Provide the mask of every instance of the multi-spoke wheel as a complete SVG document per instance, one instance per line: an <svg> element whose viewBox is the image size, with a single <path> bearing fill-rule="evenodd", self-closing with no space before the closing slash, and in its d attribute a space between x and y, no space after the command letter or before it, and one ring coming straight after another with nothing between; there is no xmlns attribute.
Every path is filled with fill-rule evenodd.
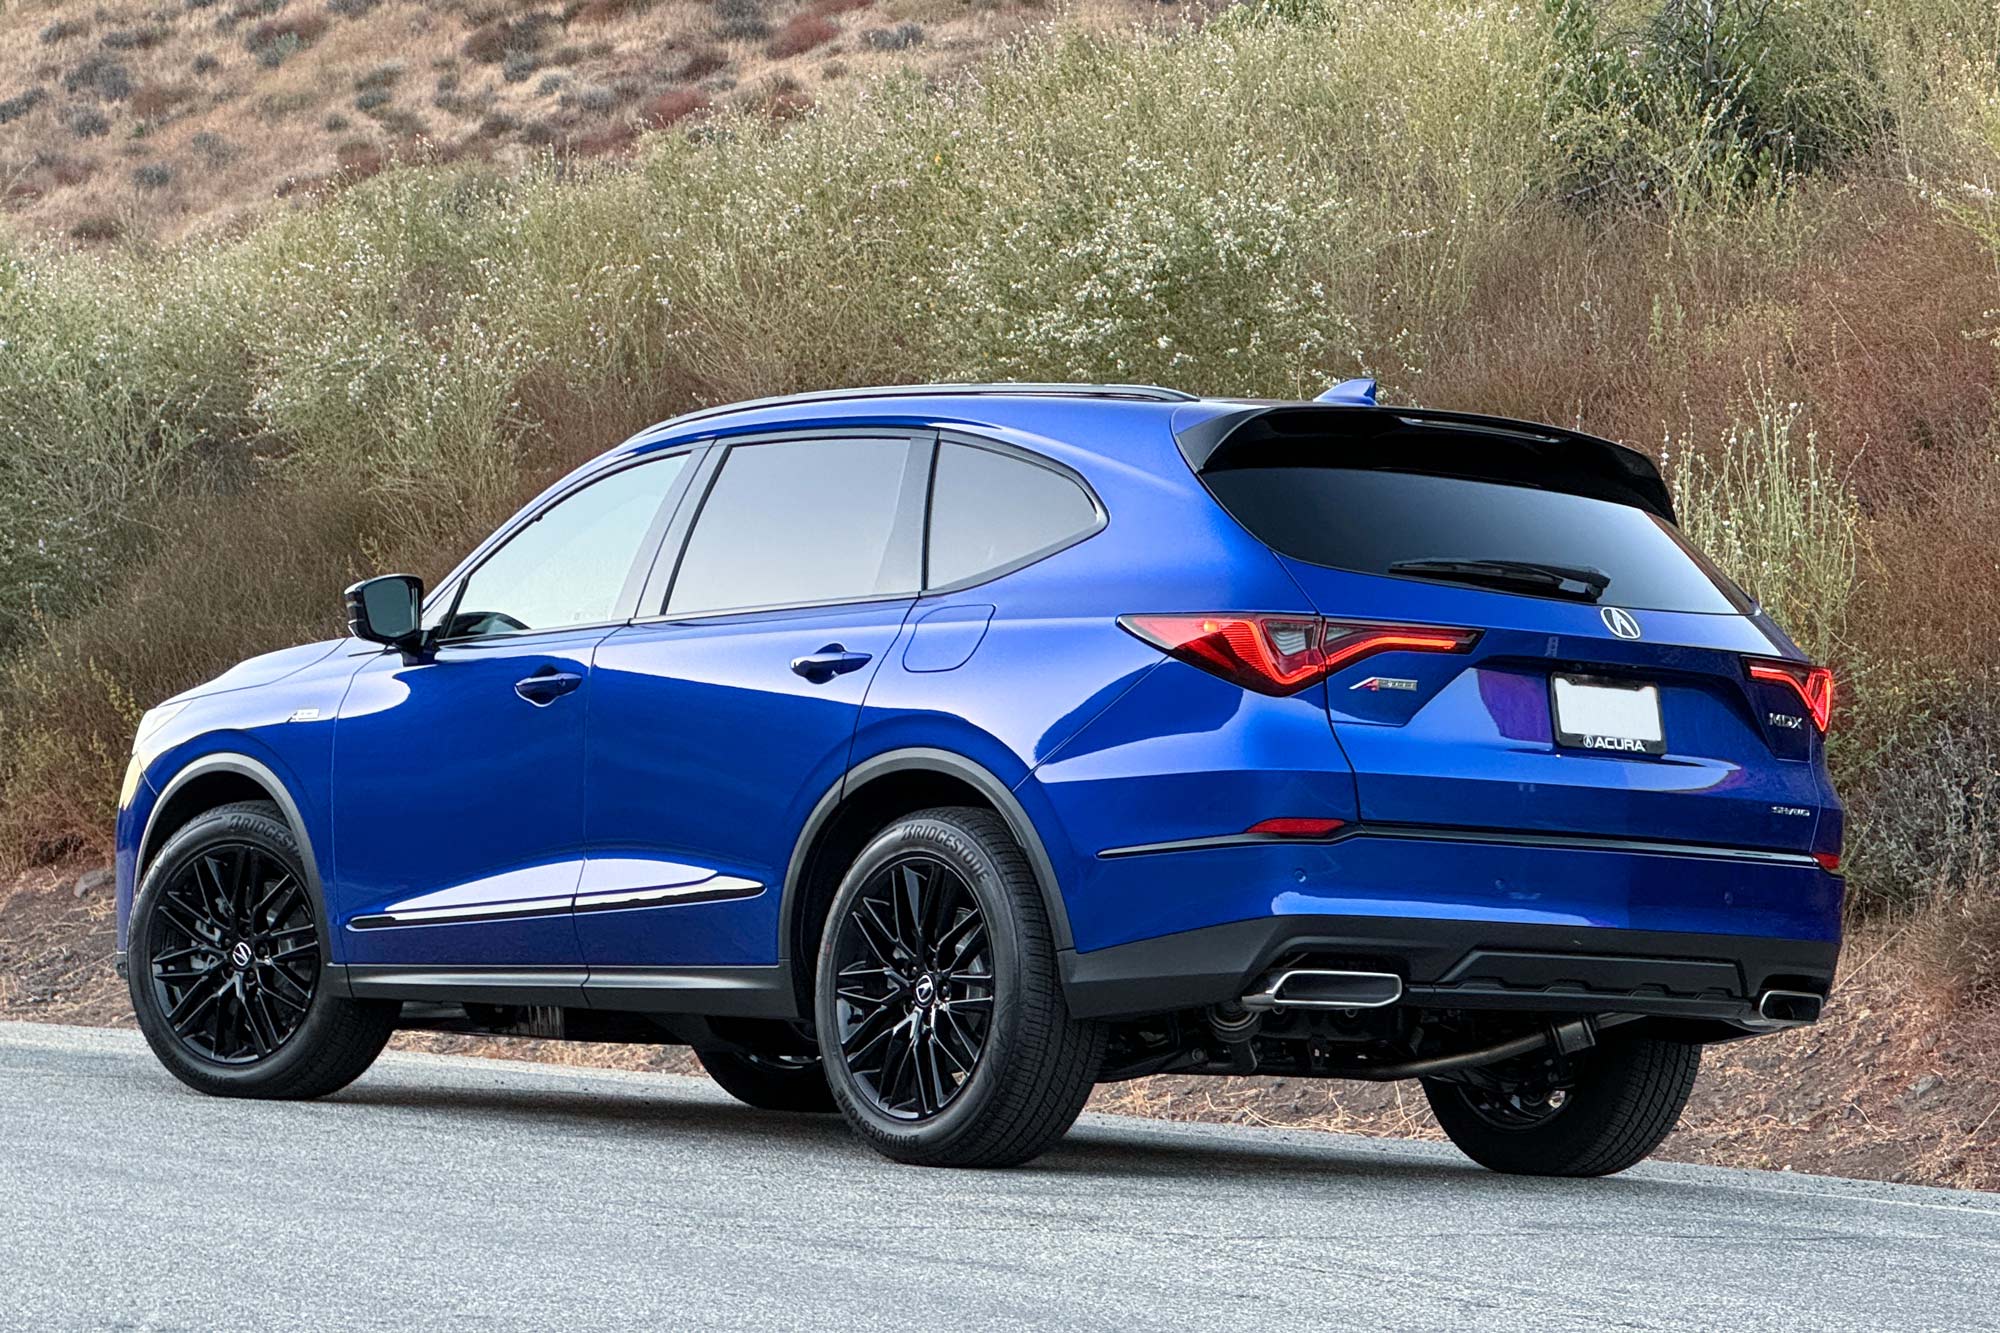
<svg viewBox="0 0 2000 1333"><path fill-rule="evenodd" d="M243 802L211 811L182 828L152 862L136 897L130 927L128 963L135 1011L148 1041L171 1072L204 1091L232 1096L313 1097L346 1085L370 1064L392 1031L397 1005L359 1002L324 993L322 931L293 834L273 806Z"/></svg>
<svg viewBox="0 0 2000 1333"><path fill-rule="evenodd" d="M1491 1169L1507 1173L1564 1176L1593 1176L1619 1172L1645 1158L1673 1129L1692 1090L1699 1065L1699 1046L1653 1038L1614 1038L1572 1060L1574 1067L1559 1087L1529 1068L1498 1071L1478 1084L1426 1079L1423 1088L1442 1129L1467 1156Z"/></svg>
<svg viewBox="0 0 2000 1333"><path fill-rule="evenodd" d="M992 1017L994 986L990 935L975 899L959 873L934 854L914 853L891 862L872 874L840 921L831 957L837 983L835 1006L842 1055L871 1106L892 1118L920 1120L935 1116L951 1102L975 1071Z"/></svg>
<svg viewBox="0 0 2000 1333"><path fill-rule="evenodd" d="M301 877L251 841L213 843L182 864L179 875L162 883L149 922L148 976L172 1034L201 1055L227 1065L270 1057L295 1034L308 1012L318 984L321 961L317 924Z"/></svg>
<svg viewBox="0 0 2000 1333"><path fill-rule="evenodd" d="M834 898L817 960L816 1019L830 1087L852 1126L881 1151L900 1160L939 1165L1005 1165L1027 1160L1061 1137L1081 1109L1101 1064L1104 1037L1097 1025L1071 1020L1063 1001L1048 918L1036 879L1003 822L987 810L941 809L914 815L886 829L862 852Z"/></svg>

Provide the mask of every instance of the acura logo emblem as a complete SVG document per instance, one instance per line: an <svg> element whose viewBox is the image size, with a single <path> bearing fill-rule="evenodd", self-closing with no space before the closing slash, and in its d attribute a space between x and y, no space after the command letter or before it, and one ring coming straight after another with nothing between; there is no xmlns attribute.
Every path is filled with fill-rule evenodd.
<svg viewBox="0 0 2000 1333"><path fill-rule="evenodd" d="M1600 610L1601 618L1610 632L1621 639L1634 640L1641 638L1642 630L1635 617L1628 611L1615 607L1605 607Z"/></svg>

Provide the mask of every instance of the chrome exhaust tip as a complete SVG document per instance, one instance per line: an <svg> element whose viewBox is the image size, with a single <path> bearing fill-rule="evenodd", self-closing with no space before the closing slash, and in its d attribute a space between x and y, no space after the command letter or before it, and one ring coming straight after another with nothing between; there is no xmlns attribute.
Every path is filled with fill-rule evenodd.
<svg viewBox="0 0 2000 1333"><path fill-rule="evenodd" d="M1772 989L1764 992L1758 1000L1757 1010L1760 1017L1770 1023L1784 1025L1802 1025L1817 1022L1824 1005L1824 998L1814 993L1791 990Z"/></svg>
<svg viewBox="0 0 2000 1333"><path fill-rule="evenodd" d="M1257 989L1241 998L1244 1008L1254 1011L1284 1008L1369 1009L1386 1007L1401 1001L1404 988L1401 977L1393 973L1304 968L1278 970L1264 977Z"/></svg>

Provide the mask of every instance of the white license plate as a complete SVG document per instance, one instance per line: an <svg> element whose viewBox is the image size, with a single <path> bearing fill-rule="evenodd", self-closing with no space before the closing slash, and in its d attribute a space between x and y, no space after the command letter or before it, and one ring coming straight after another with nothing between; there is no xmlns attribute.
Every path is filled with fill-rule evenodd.
<svg viewBox="0 0 2000 1333"><path fill-rule="evenodd" d="M1559 745L1604 753L1663 755L1666 751L1657 686L1557 674L1551 676L1555 736Z"/></svg>

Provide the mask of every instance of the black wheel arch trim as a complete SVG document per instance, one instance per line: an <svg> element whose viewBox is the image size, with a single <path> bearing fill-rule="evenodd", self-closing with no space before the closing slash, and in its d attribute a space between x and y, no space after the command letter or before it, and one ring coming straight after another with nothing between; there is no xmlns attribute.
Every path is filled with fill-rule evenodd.
<svg viewBox="0 0 2000 1333"><path fill-rule="evenodd" d="M813 844L852 793L879 778L905 772L929 772L963 781L981 794L998 813L1026 854L1048 913L1058 952L1066 954L1073 950L1073 937L1059 880L1040 834L1015 792L985 766L959 753L930 747L909 747L881 753L854 765L824 793L808 815L795 843L786 871L780 905L779 966L797 991L797 968L793 948L804 900L803 883ZM800 1015L811 1012L805 996L798 997Z"/></svg>
<svg viewBox="0 0 2000 1333"><path fill-rule="evenodd" d="M283 780L264 762L238 751L208 753L179 768L159 791L140 838L134 863L133 889L134 899L154 858L172 838L160 829L161 816L171 805L175 794L197 779L223 772L244 778L263 789L289 827L300 853L306 883L316 917L322 961L321 983L327 993L339 996L349 995L345 966L334 960L333 947L334 934L315 852L300 808ZM200 812L175 828L185 828Z"/></svg>

